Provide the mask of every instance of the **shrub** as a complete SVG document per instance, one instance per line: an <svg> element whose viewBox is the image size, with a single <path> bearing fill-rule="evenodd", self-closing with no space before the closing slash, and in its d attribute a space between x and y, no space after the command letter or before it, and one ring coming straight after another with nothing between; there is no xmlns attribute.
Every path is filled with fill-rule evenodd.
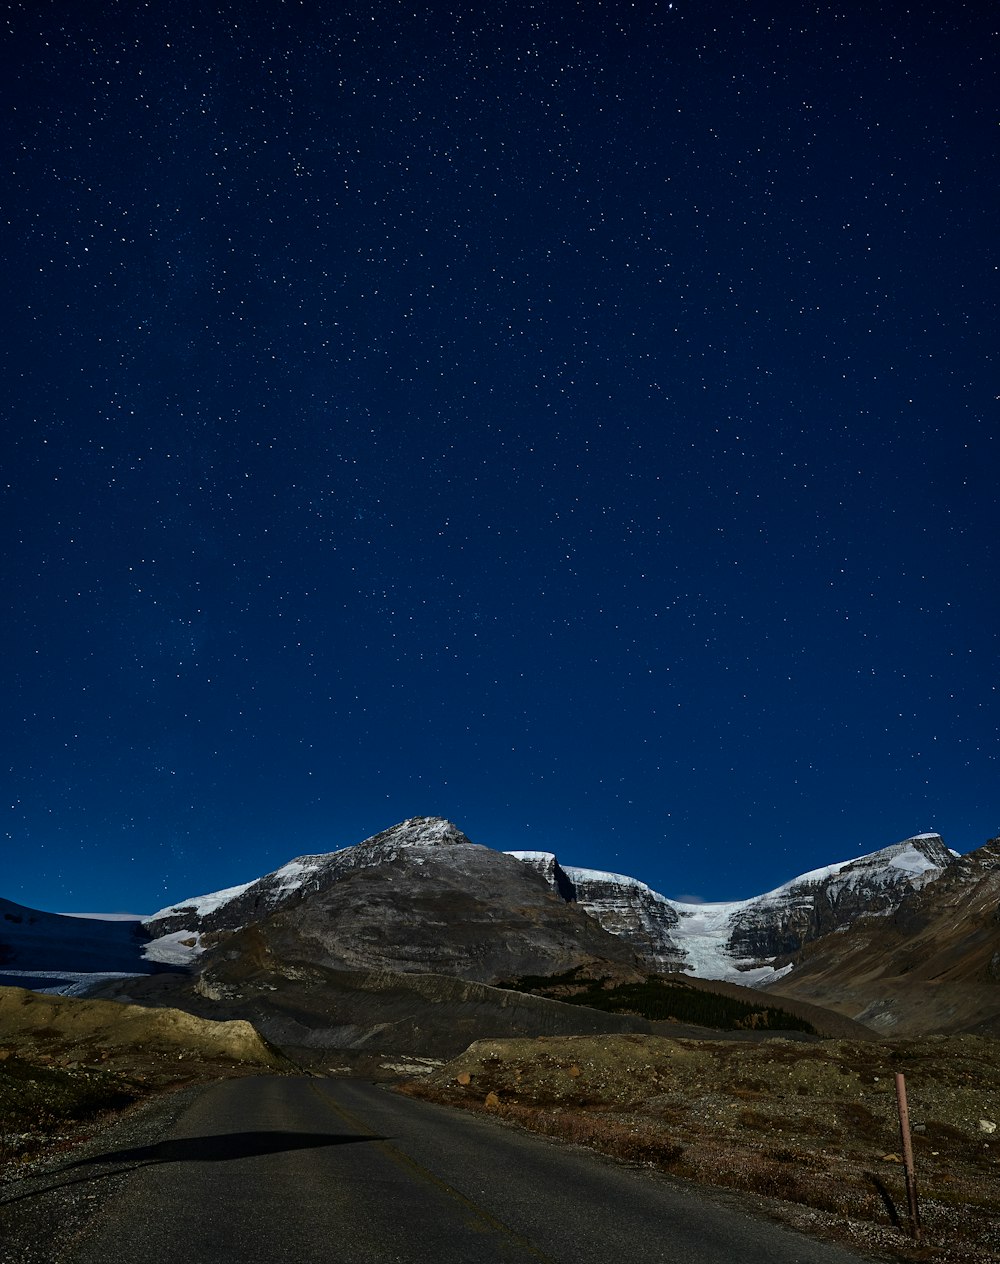
<svg viewBox="0 0 1000 1264"><path fill-rule="evenodd" d="M816 1035L814 1027L808 1022L778 1007L742 1001L682 983L670 982L650 975L644 983L623 983L607 987L602 980L581 977L569 973L553 977L525 976L509 985L515 990L545 994L558 990L562 1001L610 1012L635 1014L653 1021L674 1020L720 1029L794 1030ZM579 989L571 994L562 994L569 984Z"/></svg>

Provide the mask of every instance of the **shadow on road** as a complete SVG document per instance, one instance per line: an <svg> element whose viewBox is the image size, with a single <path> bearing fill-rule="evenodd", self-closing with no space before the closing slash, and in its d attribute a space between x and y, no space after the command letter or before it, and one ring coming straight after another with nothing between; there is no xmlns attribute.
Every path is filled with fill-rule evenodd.
<svg viewBox="0 0 1000 1264"><path fill-rule="evenodd" d="M285 1152L385 1139L371 1135L309 1133L295 1131L261 1130L228 1134L165 1140L153 1145L118 1150L78 1160L63 1167L59 1171L110 1163L150 1165L159 1163L192 1161L217 1162Z"/></svg>
<svg viewBox="0 0 1000 1264"><path fill-rule="evenodd" d="M56 1180L43 1188L36 1188L0 1201L0 1206L13 1203L57 1189L101 1179L128 1170L166 1163L185 1162L219 1162L293 1151L385 1140L382 1136L371 1134L316 1133L274 1130L262 1130L167 1140L151 1145L111 1151L65 1164L49 1175L56 1177L79 1169L79 1174L72 1180Z"/></svg>

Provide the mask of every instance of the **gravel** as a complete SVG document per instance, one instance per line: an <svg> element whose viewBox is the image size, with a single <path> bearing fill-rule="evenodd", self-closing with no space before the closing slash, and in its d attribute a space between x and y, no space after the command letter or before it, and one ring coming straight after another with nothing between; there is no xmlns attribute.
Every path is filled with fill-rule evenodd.
<svg viewBox="0 0 1000 1264"><path fill-rule="evenodd" d="M86 1235L93 1220L114 1203L137 1161L125 1162L112 1168L89 1169L82 1165L90 1158L157 1143L203 1089L198 1083L175 1091L160 1094L132 1107L96 1128L93 1123L80 1130L51 1138L42 1153L31 1161L9 1166L0 1176L0 1264L58 1264L71 1258L75 1245Z"/></svg>

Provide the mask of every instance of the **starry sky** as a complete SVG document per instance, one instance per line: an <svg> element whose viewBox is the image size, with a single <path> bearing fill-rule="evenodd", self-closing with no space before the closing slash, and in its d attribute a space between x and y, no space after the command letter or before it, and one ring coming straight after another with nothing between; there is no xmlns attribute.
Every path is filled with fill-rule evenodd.
<svg viewBox="0 0 1000 1264"><path fill-rule="evenodd" d="M487 846L555 850L563 862L633 874L671 897L745 898L805 871L935 828L960 852L1000 832L998 777L996 10L992 4L910 5L491 0L490 4L16 0L7 6L2 48L4 329L2 768L6 793L0 895L38 908L141 912L262 874L295 855L349 845L412 814L444 815Z"/></svg>

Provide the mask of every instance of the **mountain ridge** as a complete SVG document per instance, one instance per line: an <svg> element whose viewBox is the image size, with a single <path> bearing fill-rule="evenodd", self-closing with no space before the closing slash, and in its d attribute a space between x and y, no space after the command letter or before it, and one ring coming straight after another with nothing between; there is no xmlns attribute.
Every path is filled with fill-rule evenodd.
<svg viewBox="0 0 1000 1264"><path fill-rule="evenodd" d="M329 852L298 856L258 879L168 905L143 922L148 937L142 969L192 967L238 949L245 928L260 926L276 959L310 961L328 970L442 974L490 984L523 976L546 976L586 968L597 978L656 973L738 984L821 1005L831 996L838 1012L892 1032L906 1017L886 1000L889 993L934 986L937 976L980 991L947 1013L939 1006L940 1020L958 1029L963 1022L990 1022L1000 1007L1000 919L997 915L1000 843L962 857L950 851L938 834L922 833L870 853L800 874L770 891L741 901L695 904L668 899L635 877L564 865L548 851L503 852L474 843L455 825L441 817L411 817L356 844ZM17 912L0 923L0 958L21 949L15 949ZM883 967L873 968L872 956L884 955Z"/></svg>
<svg viewBox="0 0 1000 1264"><path fill-rule="evenodd" d="M326 853L299 857L250 883L182 901L158 911L144 924L157 941L149 955L173 952L177 939L236 929L288 906L314 899L352 874L410 860L416 869L442 855L447 865L458 865L466 853L510 857L540 877L560 902L581 909L597 925L627 946L652 970L682 972L756 987L773 982L792 967L795 955L814 939L851 924L859 915L894 912L907 892L935 879L956 860L938 834L919 834L870 853L801 874L778 887L746 900L692 905L666 898L636 877L562 865L554 853L545 851L497 851L472 843L459 828L441 817L411 817L353 846Z"/></svg>
<svg viewBox="0 0 1000 1264"><path fill-rule="evenodd" d="M890 916L865 916L855 920L849 936L826 935L807 945L797 958L794 971L766 988L768 992L794 999L813 1000L863 1021L875 1030L888 1034L919 1035L937 1030L1000 1035L1000 839L992 839L975 851L958 857L936 879L908 891Z"/></svg>

